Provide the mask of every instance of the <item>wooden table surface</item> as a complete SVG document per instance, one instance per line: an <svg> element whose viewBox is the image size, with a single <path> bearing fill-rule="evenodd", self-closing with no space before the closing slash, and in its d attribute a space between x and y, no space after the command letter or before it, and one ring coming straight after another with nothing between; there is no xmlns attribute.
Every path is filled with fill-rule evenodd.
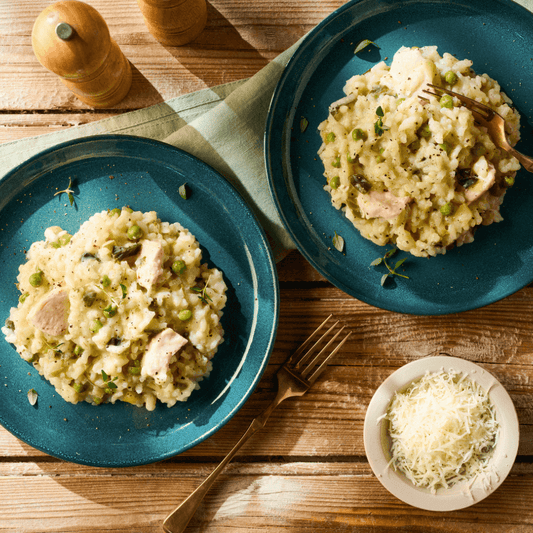
<svg viewBox="0 0 533 533"><path fill-rule="evenodd" d="M476 311L433 317L403 315L381 310L346 295L322 278L297 252L291 252L278 266L281 294L281 311L278 334L269 367L255 392L236 416L216 434L180 456L148 466L121 469L93 468L64 462L33 449L0 427L0 532L160 532L163 518L208 475L275 393L273 374L280 363L332 310L354 333L334 364L308 394L299 399L286 401L274 412L265 429L251 439L219 479L188 527L190 532L329 532L352 531L459 532L533 532L533 344L533 291L530 286L503 300ZM33 54L30 35L34 19L50 3L45 0L0 0L0 143L60 130L155 104L192 91L250 77L341 5L344 0L209 0L207 27L194 43L179 48L162 46L148 33L135 0L88 0L107 20L111 34L133 65L133 85L129 96L114 109L96 111L78 101L53 75L42 68ZM443 351L481 364L501 381L515 402L521 430L518 458L508 478L494 494L466 510L446 513L427 512L406 505L388 493L373 474L366 459L363 444L363 422L367 406L378 385L396 369L410 361Z"/></svg>

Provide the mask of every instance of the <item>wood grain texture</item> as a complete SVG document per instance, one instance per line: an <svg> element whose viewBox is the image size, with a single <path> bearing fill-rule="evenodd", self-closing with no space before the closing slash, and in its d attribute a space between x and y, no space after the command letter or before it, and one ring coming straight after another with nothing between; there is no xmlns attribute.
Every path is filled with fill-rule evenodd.
<svg viewBox="0 0 533 533"><path fill-rule="evenodd" d="M279 365L331 311L354 332L332 365L306 396L286 401L272 414L265 429L253 437L241 450L211 490L190 525L188 532L338 533L342 532L401 533L530 533L533 529L533 288L528 287L503 300L478 310L445 316L425 317L398 314L378 309L348 296L331 285L295 250L278 265L281 294L280 322L274 350L264 377L244 407L218 433L179 456L153 465L121 469L91 468L60 461L30 447L0 427L0 533L44 533L150 533L161 532L162 519L208 475L275 393L274 374ZM196 90L250 77L343 4L345 0L209 0L207 26L197 39L183 47L163 46L148 32L135 0L86 0L102 14L112 35L132 65L133 81L129 96L113 109L97 111L81 103L57 78L40 66L31 49L31 29L36 16L51 2L47 0L4 0L0 2L0 143L63 130L154 104ZM417 510L392 497L374 476L366 459L362 436L366 409L378 385L397 368L421 357L444 352L479 363L504 383L516 406L520 424L519 457L509 476L495 494L466 510L442 514Z"/></svg>

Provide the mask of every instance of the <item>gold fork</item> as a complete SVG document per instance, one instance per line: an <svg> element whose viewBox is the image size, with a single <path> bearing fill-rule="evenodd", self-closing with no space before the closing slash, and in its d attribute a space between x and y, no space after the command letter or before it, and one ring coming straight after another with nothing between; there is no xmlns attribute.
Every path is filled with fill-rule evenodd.
<svg viewBox="0 0 533 533"><path fill-rule="evenodd" d="M443 93L456 97L471 111L474 118L477 123L486 128L494 143L501 148L516 158L527 171L533 172L533 158L525 155L517 151L509 144L505 130L505 120L496 112L486 105L460 94L445 88L439 87L428 83L429 87L433 88L436 92L426 90L422 91L430 95L439 96Z"/></svg>
<svg viewBox="0 0 533 533"><path fill-rule="evenodd" d="M301 396L307 391L325 369L328 363L348 339L352 332L347 333L331 352L327 353L346 326L341 326L328 342L326 337L338 326L339 321L335 322L320 338L314 341L316 337L332 317L331 314L285 362L277 372L278 389L276 397L263 413L254 419L248 429L234 447L222 461L194 492L189 495L163 522L163 528L166 533L179 533L183 532L206 494L220 473L250 436L263 427L273 410L284 400L291 397ZM318 354L314 355L317 350L326 342Z"/></svg>

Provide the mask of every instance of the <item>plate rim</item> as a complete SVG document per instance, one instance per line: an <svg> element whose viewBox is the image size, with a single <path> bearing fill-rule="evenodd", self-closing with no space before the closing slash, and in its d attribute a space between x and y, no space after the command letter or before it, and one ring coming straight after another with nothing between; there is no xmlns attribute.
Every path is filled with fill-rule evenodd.
<svg viewBox="0 0 533 533"><path fill-rule="evenodd" d="M304 37L296 50L289 60L276 86L270 101L267 117L264 140L265 165L269 188L274 204L282 222L299 251L313 267L327 280L350 296L383 310L414 316L440 316L479 309L499 301L515 293L533 281L533 274L530 281L496 295L491 292L491 296L480 301L469 301L451 308L449 303L431 302L431 308L416 308L406 309L401 303L393 304L387 302L386 298L378 298L369 293L362 293L328 271L327 266L331 261L321 264L301 241L309 241L309 231L305 224L301 223L302 231L298 231L301 227L293 228L288 217L291 213L286 213L280 199L281 193L286 193L287 188L282 191L276 186L278 179L293 183L291 171L287 171L288 164L285 160L285 145L289 144L286 133L280 133L280 145L273 148L272 133L276 127L283 132L289 131L291 126L298 127L294 122L287 124L290 115L288 111L284 116L285 122L281 125L274 122L279 107L288 108L293 111L299 106L292 98L289 106L280 103L285 85L294 74L293 69L300 68L307 72L306 68L300 66L301 56L307 52L308 47L312 47L315 39L320 39L320 32L329 25L335 25L335 19L342 17L345 12L359 7L369 0L350 0L325 18ZM334 34L345 33L360 23L358 18L340 31L333 32L318 50L318 54L329 50ZM533 13L524 6L512 0L490 0L494 4L511 7L521 10L533 19ZM447 4L446 0L394 0L386 5L410 4L415 5L424 3L433 4ZM273 163L273 152L279 152L281 148L280 162ZM458 7L472 7L472 4L457 2ZM313 77L316 70L314 67L308 77ZM294 218L300 218L296 206ZM299 85L296 88L302 91L306 88ZM291 210L295 203L291 197ZM283 178L275 178L277 173Z"/></svg>
<svg viewBox="0 0 533 533"><path fill-rule="evenodd" d="M217 170L197 157L183 149L155 139L125 134L97 134L68 140L42 150L20 163L0 177L0 187L7 186L27 167L52 154L80 145L92 143L121 141L154 147L166 153L178 154L178 158L185 158L192 164L208 172L221 188L226 188L232 199L232 203L240 205L240 209L253 221L254 233L261 238L255 241L269 260L263 271L268 273L269 294L272 298L269 307L273 312L268 324L268 335L265 333L265 345L258 360L258 370L247 384L246 393L225 412L225 416L191 441L178 448L167 447L165 453L150 454L137 461L119 461L115 459L105 460L77 456L62 450L58 451L40 443L4 419L4 415L0 412L0 424L11 434L26 444L53 457L78 464L97 467L134 467L153 463L176 456L199 444L220 430L240 411L253 393L263 376L273 352L280 316L280 295L279 280L274 256L265 231L254 212L233 184ZM52 170L44 168L37 177L17 189L14 196L18 194L34 181ZM99 155L96 153L82 159L91 160L110 156L110 154ZM13 347L4 338L6 351L11 348L16 355ZM67 161L53 168L68 166L73 161ZM11 204L12 197L0 210L1 211ZM243 238L243 244L247 246L247 240ZM250 259L247 259L247 266L250 266ZM48 387L53 387L46 379ZM205 251L205 245L199 244ZM242 370L240 366L236 375ZM40 379L45 379L37 373ZM256 314L260 314L259 307Z"/></svg>

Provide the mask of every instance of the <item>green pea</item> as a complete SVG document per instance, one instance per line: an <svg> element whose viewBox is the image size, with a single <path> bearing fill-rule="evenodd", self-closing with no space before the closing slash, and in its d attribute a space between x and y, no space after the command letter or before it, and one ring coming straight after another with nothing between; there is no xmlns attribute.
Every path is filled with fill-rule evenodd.
<svg viewBox="0 0 533 533"><path fill-rule="evenodd" d="M385 159L382 154L383 154L384 150L384 148L380 148L379 151L379 155L376 156L376 162L379 163L383 162Z"/></svg>
<svg viewBox="0 0 533 533"><path fill-rule="evenodd" d="M450 108L450 109L454 107L453 100L452 96L448 95L449 94L445 94L441 96L440 100L440 104L441 108Z"/></svg>
<svg viewBox="0 0 533 533"><path fill-rule="evenodd" d="M453 206L451 202L449 202L440 207L440 212L445 216L452 214L453 210Z"/></svg>
<svg viewBox="0 0 533 533"><path fill-rule="evenodd" d="M458 80L458 76L453 71L449 71L445 73L444 78L447 84L451 85L455 85L456 84Z"/></svg>
<svg viewBox="0 0 533 533"><path fill-rule="evenodd" d="M102 286L106 288L110 286L111 285L111 281L109 277L106 275L104 275L101 281Z"/></svg>
<svg viewBox="0 0 533 533"><path fill-rule="evenodd" d="M117 306L111 305L110 305L104 309L103 313L106 318L111 318L116 315L118 310Z"/></svg>
<svg viewBox="0 0 533 533"><path fill-rule="evenodd" d="M515 182L515 178L512 176L506 176L504 179L505 182L508 187L513 186Z"/></svg>
<svg viewBox="0 0 533 533"><path fill-rule="evenodd" d="M347 152L347 159L348 163L354 163L356 161L356 157L354 158L353 159L350 153L351 152Z"/></svg>
<svg viewBox="0 0 533 533"><path fill-rule="evenodd" d="M137 225L132 225L127 231L127 235L128 239L134 241L139 240L142 236L143 233L141 228Z"/></svg>
<svg viewBox="0 0 533 533"><path fill-rule="evenodd" d="M185 321L189 320L192 316L192 311L191 311L188 309L184 309L179 312L178 317L181 321Z"/></svg>
<svg viewBox="0 0 533 533"><path fill-rule="evenodd" d="M72 386L74 390L78 393L80 393L82 391L83 387L83 385L78 383L74 383Z"/></svg>
<svg viewBox="0 0 533 533"><path fill-rule="evenodd" d="M65 234L60 237L58 241L60 246L65 246L69 243L71 239L71 235L67 234Z"/></svg>
<svg viewBox="0 0 533 533"><path fill-rule="evenodd" d="M423 138L427 139L431 137L431 131L428 124L427 123L420 127L417 132L418 136Z"/></svg>
<svg viewBox="0 0 533 533"><path fill-rule="evenodd" d="M329 183L330 187L335 190L339 187L340 183L340 178L339 176L335 176L333 177L332 177Z"/></svg>
<svg viewBox="0 0 533 533"><path fill-rule="evenodd" d="M352 136L353 140L357 141L360 140L364 140L367 138L367 134L361 129L359 128L355 128L352 132Z"/></svg>
<svg viewBox="0 0 533 533"><path fill-rule="evenodd" d="M122 211L120 208L114 208L108 212L108 215L111 216L120 215Z"/></svg>
<svg viewBox="0 0 533 533"><path fill-rule="evenodd" d="M29 293L25 293L23 294L19 297L19 301L22 305L29 295Z"/></svg>
<svg viewBox="0 0 533 533"><path fill-rule="evenodd" d="M341 160L340 156L338 156L333 160L332 165L335 168L340 168L341 166Z"/></svg>
<svg viewBox="0 0 533 533"><path fill-rule="evenodd" d="M131 367L131 365L128 369L128 373L132 375L136 375L140 374L141 370L140 366L135 366Z"/></svg>
<svg viewBox="0 0 533 533"><path fill-rule="evenodd" d="M38 287L42 285L43 281L43 275L41 271L31 274L29 280L30 285L34 287Z"/></svg>
<svg viewBox="0 0 533 533"><path fill-rule="evenodd" d="M328 134L327 132L325 139L327 143L335 142L336 136L333 132L329 132Z"/></svg>
<svg viewBox="0 0 533 533"><path fill-rule="evenodd" d="M102 322L98 319L97 319L93 321L90 327L90 331L93 333L97 333L103 326Z"/></svg>
<svg viewBox="0 0 533 533"><path fill-rule="evenodd" d="M95 291L89 291L84 294L82 298L85 306L87 307L91 307L94 303L97 295Z"/></svg>
<svg viewBox="0 0 533 533"><path fill-rule="evenodd" d="M99 405L102 401L102 397L93 397L93 402L97 405Z"/></svg>
<svg viewBox="0 0 533 533"><path fill-rule="evenodd" d="M84 352L82 351L84 351L82 347L78 345L76 345L76 347L74 349L74 355L79 356Z"/></svg>
<svg viewBox="0 0 533 533"><path fill-rule="evenodd" d="M176 274L182 274L186 269L186 265L184 261L182 260L176 260L172 263L171 268L171 270Z"/></svg>

